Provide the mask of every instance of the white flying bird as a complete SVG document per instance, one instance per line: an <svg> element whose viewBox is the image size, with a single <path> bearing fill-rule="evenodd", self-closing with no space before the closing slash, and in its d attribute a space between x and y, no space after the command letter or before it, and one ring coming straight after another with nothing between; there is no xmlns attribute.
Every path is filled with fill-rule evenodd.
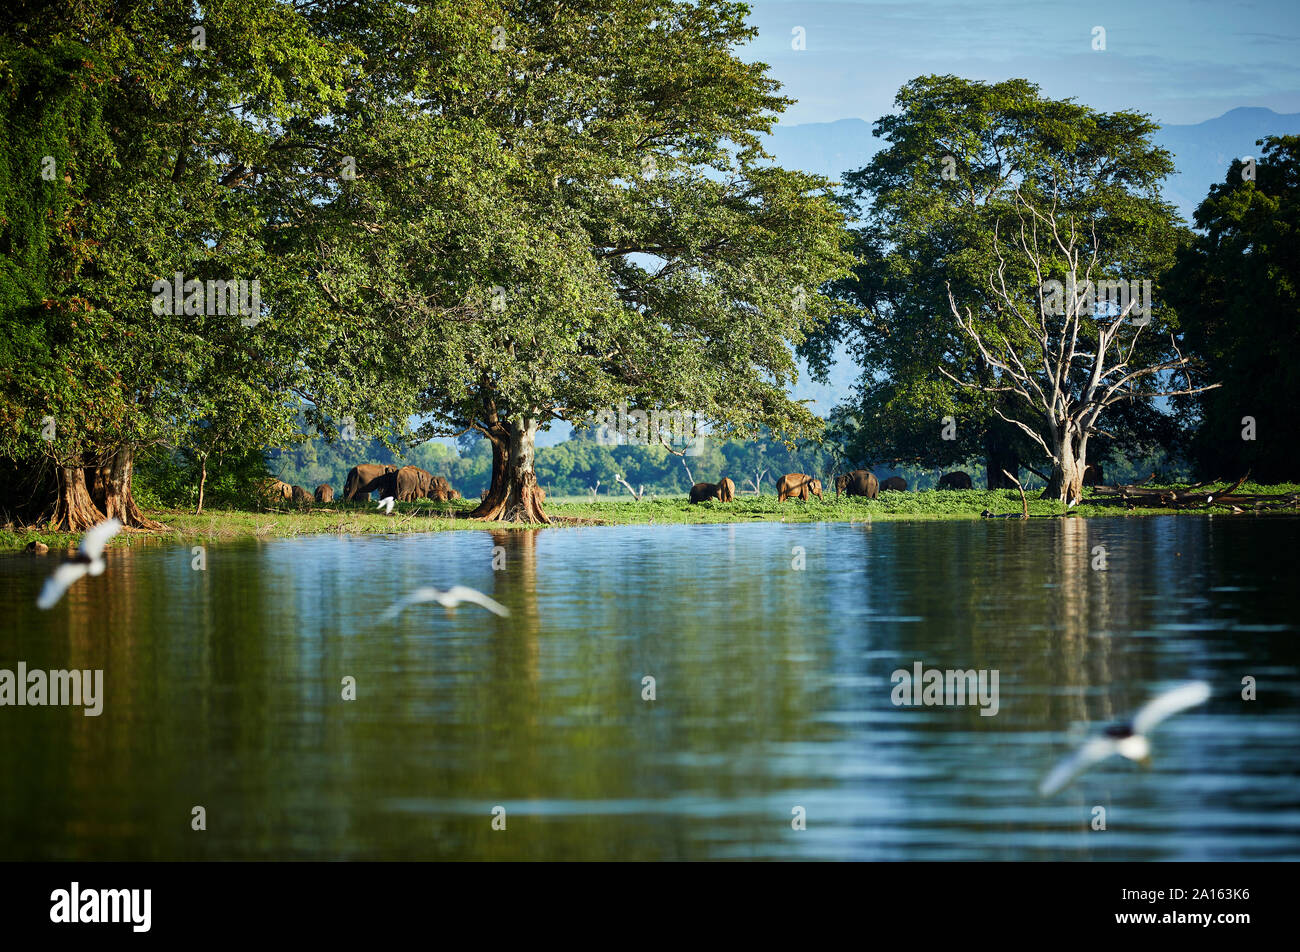
<svg viewBox="0 0 1300 952"><path fill-rule="evenodd" d="M1159 695L1140 708L1129 722L1111 726L1102 734L1089 739L1079 750L1059 763L1040 784L1039 793L1043 796L1051 796L1062 788L1078 774L1095 764L1117 754L1134 761L1144 762L1149 758L1151 747L1146 735L1161 722L1172 715L1205 702L1212 694L1208 684L1199 681L1183 684Z"/></svg>
<svg viewBox="0 0 1300 952"><path fill-rule="evenodd" d="M445 592L431 587L422 587L392 604L381 617L381 621L393 618L411 605L428 602L436 602L449 610L464 602L474 603L500 616L509 616L509 610L498 602L478 591L469 587L457 585Z"/></svg>
<svg viewBox="0 0 1300 952"><path fill-rule="evenodd" d="M59 601L70 586L87 574L97 576L104 573L106 566L102 554L108 540L121 531L122 523L116 518L111 518L90 528L84 535L77 554L61 564L46 581L37 600L37 607L43 610L51 608Z"/></svg>
<svg viewBox="0 0 1300 952"><path fill-rule="evenodd" d="M394 497L388 495L388 497L381 498L377 504L377 509L384 509L387 515L391 515L394 507Z"/></svg>

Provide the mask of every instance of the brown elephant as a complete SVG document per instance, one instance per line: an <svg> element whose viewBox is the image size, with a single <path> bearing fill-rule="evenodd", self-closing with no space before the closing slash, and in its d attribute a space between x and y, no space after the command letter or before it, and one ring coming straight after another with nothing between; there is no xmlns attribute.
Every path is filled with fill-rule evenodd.
<svg viewBox="0 0 1300 952"><path fill-rule="evenodd" d="M445 499L446 488L449 488L445 480L440 477L435 477L427 471L419 467L409 465L397 470L396 477L395 500L400 501L412 501L421 498Z"/></svg>
<svg viewBox="0 0 1300 952"><path fill-rule="evenodd" d="M1086 465L1082 480L1082 486L1098 486L1103 485L1104 476L1102 465L1098 463L1090 463Z"/></svg>
<svg viewBox="0 0 1300 952"><path fill-rule="evenodd" d="M334 491L329 484L320 484L315 491L315 501L319 503L329 503L333 501L335 496Z"/></svg>
<svg viewBox="0 0 1300 952"><path fill-rule="evenodd" d="M427 497L439 502L447 501L453 498L460 498L452 496L453 490L449 482L444 477L429 475L428 484L425 494Z"/></svg>
<svg viewBox="0 0 1300 952"><path fill-rule="evenodd" d="M378 491L382 497L396 494L396 481L395 477L398 467L384 464L360 464L352 468L347 475L344 488L344 500L368 500L372 492Z"/></svg>
<svg viewBox="0 0 1300 952"><path fill-rule="evenodd" d="M972 481L970 475L962 471L955 471L943 475L939 480L938 485L938 489L961 490L968 490L972 488Z"/></svg>
<svg viewBox="0 0 1300 952"><path fill-rule="evenodd" d="M695 504L710 500L716 500L722 502L730 502L734 497L734 483L728 478L724 478L718 483L699 482L693 485L689 495L689 503Z"/></svg>
<svg viewBox="0 0 1300 952"><path fill-rule="evenodd" d="M463 498L462 494L458 490L450 489L448 495L448 500L458 500Z"/></svg>
<svg viewBox="0 0 1300 952"><path fill-rule="evenodd" d="M312 495L307 492L303 487L296 485L291 486L292 501L296 503L311 503L313 499Z"/></svg>
<svg viewBox="0 0 1300 952"><path fill-rule="evenodd" d="M898 476L892 476L881 482L880 487L881 491L906 491L908 486L906 480Z"/></svg>
<svg viewBox="0 0 1300 952"><path fill-rule="evenodd" d="M878 479L873 474L866 470L858 469L834 479L837 499L842 491L847 496L861 496L870 499L876 499L879 489Z"/></svg>
<svg viewBox="0 0 1300 952"><path fill-rule="evenodd" d="M778 496L778 502L784 501L790 498L796 498L807 501L810 495L814 495L820 500L824 502L821 482L815 478L801 473L791 473L781 477L777 484Z"/></svg>
<svg viewBox="0 0 1300 952"><path fill-rule="evenodd" d="M277 478L272 477L261 482L258 486L258 495L263 501L272 503L292 499L292 487L288 484Z"/></svg>

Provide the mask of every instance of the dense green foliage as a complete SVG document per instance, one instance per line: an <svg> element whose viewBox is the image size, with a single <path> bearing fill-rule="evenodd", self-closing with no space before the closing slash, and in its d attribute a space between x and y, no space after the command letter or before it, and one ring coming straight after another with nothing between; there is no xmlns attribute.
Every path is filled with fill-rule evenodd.
<svg viewBox="0 0 1300 952"><path fill-rule="evenodd" d="M220 0L192 5L86 0L75 4L21 2L0 15L0 511L6 519L83 528L108 512L132 521L131 466L145 507L246 506L268 472L312 491L362 462L410 462L448 478L471 501L490 486L502 496L492 514L544 519L541 509L516 504L535 482L554 496L670 494L728 475L742 494L794 471L823 478L863 464L923 490L951 468L996 485L1000 468L1045 473L1043 443L1057 408L1034 416L1007 391L986 392L1007 379L952 318L949 291L979 330L1032 365L1046 348L1025 316L1044 262L1055 275L1063 261L1018 254L1013 235L1029 209L1084 226L1103 273L1153 279L1157 289L1151 332L1116 342L1134 366L1160 364L1181 344L1197 381L1225 386L1177 403L1201 474L1291 477L1296 469L1296 251L1300 142L1271 140L1252 181L1236 165L1197 211L1198 237L1180 229L1159 192L1171 158L1150 143L1150 118L1047 99L1032 84L924 76L905 85L876 131L890 143L835 196L825 179L772 165L761 140L789 104L764 66L739 55L755 34L744 4L725 0L478 0L341 4L328 0ZM1170 382L1157 374L1108 411L1088 459L1104 461L1109 480L1180 474L1184 439L1166 405L1148 398ZM660 445L600 445L583 426L618 404L693 414L712 434L698 456ZM860 391L824 421L787 396L800 351L818 371L842 341L862 368ZM213 308L213 281L259 287L249 311ZM574 439L534 452L535 430L559 419L578 426ZM1010 310L995 300L992 273L1014 288ZM1257 419L1258 440L1240 440L1241 416Z"/></svg>
<svg viewBox="0 0 1300 952"><path fill-rule="evenodd" d="M1132 112L1101 113L1074 102L1049 100L1024 79L991 84L945 76L926 76L906 84L896 97L897 113L878 120L874 132L889 143L865 168L845 174L849 197L864 219L855 236L862 263L840 290L862 309L837 316L804 348L816 367L824 365L831 343L845 338L863 372L858 397L835 412L835 429L848 457L861 461L920 460L946 466L975 456L1014 472L1022 459L1042 472L1054 462L1015 420L1050 444L1051 414L1015 398L1003 373L959 326L950 306L950 293L983 337L1017 352L1026 367L1037 369L1045 343L1034 314L1037 290L1045 279L1063 279L1072 268L1062 249L1038 237L1053 223L1067 236L1077 232L1080 261L1096 260L1089 276L1157 279L1170 262L1179 234L1173 209L1160 198L1159 181L1173 169L1171 156L1149 141L1157 127L1149 118ZM1101 436L1116 435L1126 454L1145 456L1170 432L1149 401L1130 400L1108 413ZM1151 330L1131 357L1134 367L1161 361L1170 350L1166 330L1177 326L1168 308L1156 306ZM1095 338L1098 322L1088 317L1076 342L1083 349ZM1074 369L1066 390L1085 390L1087 366ZM1013 319L999 294L1005 286L1020 312Z"/></svg>
<svg viewBox="0 0 1300 952"><path fill-rule="evenodd" d="M791 348L836 306L821 288L850 267L842 215L822 179L772 166L758 143L787 104L763 64L743 61L736 51L753 36L744 5L726 0L600 0L573 6L531 0L350 4L272 0L216 0L198 7L93 0L70 9L18 8L0 46L7 141L0 182L5 260L0 296L6 341L0 378L1 455L16 468L56 465L66 523L83 526L96 518L75 471L112 462L127 477L136 453L171 448L203 472L238 466L251 449L292 443L298 418L335 437L346 427L395 447L475 428L497 444L517 476L529 471L535 427L556 418L579 422L616 401L688 411L730 433L813 434L821 422L784 393L795 372ZM258 282L261 299L239 314L214 309L212 281ZM164 452L146 469L163 475L171 464ZM54 440L41 435L47 417L57 422ZM47 154L58 176L40 178Z"/></svg>
<svg viewBox="0 0 1300 952"><path fill-rule="evenodd" d="M1252 472L1257 479L1272 480L1290 478L1300 471L1300 436L1296 424L1296 409L1300 404L1300 187L1300 136L1266 139L1251 177L1238 159L1195 212L1196 226L1203 231L1185 249L1166 283L1176 300L1190 350L1202 359L1201 379L1220 382L1223 386L1183 405L1194 433L1191 452L1200 471L1212 475Z"/></svg>

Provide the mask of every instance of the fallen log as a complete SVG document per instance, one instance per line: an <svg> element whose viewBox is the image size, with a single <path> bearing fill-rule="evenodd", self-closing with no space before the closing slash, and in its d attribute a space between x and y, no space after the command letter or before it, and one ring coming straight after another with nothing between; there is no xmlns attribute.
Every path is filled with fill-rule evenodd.
<svg viewBox="0 0 1300 952"><path fill-rule="evenodd" d="M1140 488L1138 484L1112 487L1098 487L1089 501L1094 504L1120 504L1129 509L1140 507L1182 510L1221 507L1237 512L1244 512L1246 507L1259 511L1300 507L1300 493L1263 494L1237 492L1250 476L1248 472L1232 484L1219 490L1201 491L1209 482L1200 482L1184 488Z"/></svg>

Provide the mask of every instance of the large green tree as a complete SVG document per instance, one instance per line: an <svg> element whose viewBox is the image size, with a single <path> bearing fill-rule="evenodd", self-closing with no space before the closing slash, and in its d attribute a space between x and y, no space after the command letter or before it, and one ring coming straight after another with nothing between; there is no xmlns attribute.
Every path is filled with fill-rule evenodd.
<svg viewBox="0 0 1300 952"><path fill-rule="evenodd" d="M848 268L842 217L819 179L773 167L757 143L786 104L761 65L741 62L735 48L753 35L740 3L598 0L577 5L525 2L419 7L397 46L377 48L368 109L356 111L354 127L366 130L351 195L371 229L363 250L337 243L322 258L321 278L337 283L358 272L346 256L365 256L360 270L384 275L384 295L351 293L340 303L384 343L410 355L394 389L417 388L423 437L477 430L493 445L494 477L478 516L545 522L533 465L536 432L550 420L587 421L593 412L623 400L631 406L697 413L724 432L755 432L762 424L797 433L816 429L817 420L784 395L796 372L791 349L832 306L819 289ZM407 302L386 330L375 319L398 300ZM403 155L401 163L380 161L385 153Z"/></svg>
<svg viewBox="0 0 1300 952"><path fill-rule="evenodd" d="M1179 235L1171 209L1159 199L1158 181L1173 169L1169 155L1149 142L1154 123L1129 111L1103 115L1074 102L1048 100L1027 80L986 83L949 76L924 76L905 85L896 96L897 112L878 121L874 133L888 143L866 167L846 174L847 195L863 220L856 239L861 265L840 291L862 309L835 317L804 349L816 367L825 365L833 341L845 340L863 372L858 400L836 412L836 426L851 459L924 460L940 466L983 455L990 489L1007 484L1000 471L1015 473L1023 460L1052 459L1049 412L1026 422L1024 401L1008 386L998 362L960 325L949 305L950 292L977 332L994 334L1017 354L1032 354L1044 336L1036 321L1004 320L1000 282L1020 292L1046 280L1018 243L1020 223L1033 220L1025 200L1035 203L1056 188L1056 213L1075 215L1079 227L1098 227L1096 250L1109 242L1114 255L1102 266L1150 278L1161 272ZM1150 403L1112 408L1107 420L1125 438L1152 429ZM1091 315L1082 328L1085 337L1096 334ZM1148 331L1141 348L1159 336Z"/></svg>
<svg viewBox="0 0 1300 952"><path fill-rule="evenodd" d="M6 407L21 423L4 454L19 461L42 453L53 458L57 489L50 522L68 529L82 528L108 514L136 526L154 525L133 501L131 486L134 455L140 446L180 439L213 411L215 397L236 383L264 410L262 439L274 438L295 414L287 387L299 362L294 342L258 326L264 317L284 313L272 306L240 314L214 308L209 281L260 282L262 297L274 302L286 272L265 251L277 225L267 216L284 184L314 174L314 154L297 130L322 119L348 82L348 48L317 39L295 6L266 0L216 0L200 8L182 4L27 5L12 15L0 59L23 67L5 75L5 108L39 124L57 172L51 186L41 181L46 159L30 147L10 142L6 150L12 189L43 189L57 228L8 234L18 271L11 283L29 289L26 303L11 297L1 318L28 348L7 364L3 384ZM54 114L25 117L58 96L75 105L77 122L65 131ZM183 304L158 307L158 283L178 275ZM57 439L42 439L38 422L52 417ZM80 467L98 475L91 500Z"/></svg>
<svg viewBox="0 0 1300 952"><path fill-rule="evenodd" d="M1234 161L1223 182L1214 185L1194 215L1199 234L1182 250L1166 284L1180 314L1189 353L1201 361L1200 381L1222 381L1222 388L1183 400L1184 408L1197 428L1190 450L1200 473L1207 478L1235 477L1249 470L1260 481L1293 481L1300 470L1300 440L1294 412L1300 401L1300 242L1300 137L1288 136L1262 140L1263 152L1254 162Z"/></svg>

